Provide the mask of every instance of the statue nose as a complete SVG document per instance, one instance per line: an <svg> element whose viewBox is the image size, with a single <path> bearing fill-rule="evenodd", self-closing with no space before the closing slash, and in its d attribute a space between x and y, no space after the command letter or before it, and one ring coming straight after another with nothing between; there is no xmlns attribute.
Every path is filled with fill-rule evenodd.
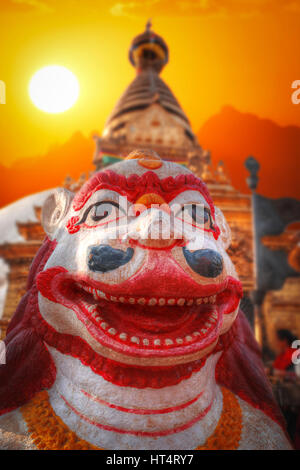
<svg viewBox="0 0 300 470"><path fill-rule="evenodd" d="M91 271L104 273L118 268L128 263L132 258L134 254L134 250L132 248L128 247L126 251L114 248L108 245L98 245L89 247L88 258L88 267Z"/></svg>
<svg viewBox="0 0 300 470"><path fill-rule="evenodd" d="M183 253L187 262L191 269L201 276L210 278L214 278L218 276L222 273L223 269L223 259L221 255L216 251L209 249L203 249L197 250L193 252L188 250L186 247L183 247Z"/></svg>
<svg viewBox="0 0 300 470"><path fill-rule="evenodd" d="M175 240L182 240L182 233L177 233L169 213L160 209L152 208L147 210L147 213L140 217L138 228L139 238L143 245L155 248L164 248L173 245Z"/></svg>

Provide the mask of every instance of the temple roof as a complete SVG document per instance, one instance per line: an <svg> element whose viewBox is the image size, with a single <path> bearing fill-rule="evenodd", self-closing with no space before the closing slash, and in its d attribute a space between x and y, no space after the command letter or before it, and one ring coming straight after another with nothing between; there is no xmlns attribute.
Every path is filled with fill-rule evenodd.
<svg viewBox="0 0 300 470"><path fill-rule="evenodd" d="M178 116L189 124L189 120L181 108L179 103L170 89L154 70L149 69L139 73L120 98L111 114L107 120L106 125L116 118L127 113L140 109L144 109L154 103L159 103L165 110Z"/></svg>

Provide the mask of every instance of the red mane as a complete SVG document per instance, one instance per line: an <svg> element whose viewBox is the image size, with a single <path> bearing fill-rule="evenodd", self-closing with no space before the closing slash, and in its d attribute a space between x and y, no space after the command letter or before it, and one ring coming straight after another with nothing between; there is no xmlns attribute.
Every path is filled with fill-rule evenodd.
<svg viewBox="0 0 300 470"><path fill-rule="evenodd" d="M10 411L20 406L30 400L35 394L43 389L51 387L55 379L56 372L54 364L42 340L34 329L27 313L30 309L30 300L31 294L35 281L35 277L44 267L49 257L56 246L56 242L51 242L47 237L42 246L35 257L30 270L27 286L27 291L21 300L7 330L7 335L5 339L6 349L6 365L0 365L0 415Z"/></svg>

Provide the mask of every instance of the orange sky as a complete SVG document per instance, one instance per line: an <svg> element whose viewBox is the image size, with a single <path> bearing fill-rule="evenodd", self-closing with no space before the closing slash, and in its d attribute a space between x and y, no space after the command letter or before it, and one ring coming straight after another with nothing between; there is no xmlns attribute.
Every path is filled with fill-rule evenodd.
<svg viewBox="0 0 300 470"><path fill-rule="evenodd" d="M5 81L7 90L6 105L0 105L0 163L7 164L21 157L29 157L44 153L56 143L64 142L76 131L81 131L87 135L96 130L101 132L106 118L119 97L134 76L134 71L127 58L128 48L132 38L143 30L147 17L152 17L154 30L165 38L170 48L170 61L162 76L171 87L189 117L196 133L205 121L227 103L239 110L269 118L282 125L300 125L300 106L291 103L291 83L300 77L299 62L300 40L299 30L300 18L300 1L278 0L120 0L1 0L1 28L0 32L1 50L0 80ZM80 97L76 105L65 113L53 115L44 113L35 108L28 97L28 82L35 71L48 64L64 65L76 74L80 84Z"/></svg>

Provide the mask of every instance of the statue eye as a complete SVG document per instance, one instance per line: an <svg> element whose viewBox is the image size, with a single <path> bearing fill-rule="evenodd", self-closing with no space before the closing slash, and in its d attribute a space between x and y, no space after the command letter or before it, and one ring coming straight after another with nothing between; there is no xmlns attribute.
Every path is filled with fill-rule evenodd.
<svg viewBox="0 0 300 470"><path fill-rule="evenodd" d="M210 211L208 208L203 206L203 204L188 204L183 206L179 212L175 215L178 217L189 223L195 224L202 227L206 228L213 228L213 226Z"/></svg>
<svg viewBox="0 0 300 470"><path fill-rule="evenodd" d="M108 222L116 219L120 216L120 211L124 212L119 206L118 204L112 201L102 201L92 205L88 207L84 213L82 219L78 223L78 225L84 223L89 226L94 226L103 220Z"/></svg>

